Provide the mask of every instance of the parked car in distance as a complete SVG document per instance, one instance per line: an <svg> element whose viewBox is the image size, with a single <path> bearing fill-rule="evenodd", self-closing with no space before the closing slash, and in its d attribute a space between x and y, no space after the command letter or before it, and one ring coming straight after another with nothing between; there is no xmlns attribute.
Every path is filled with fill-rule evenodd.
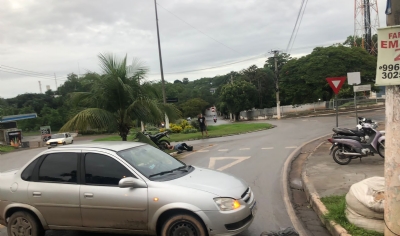
<svg viewBox="0 0 400 236"><path fill-rule="evenodd" d="M72 144L73 142L73 138L70 133L59 133L55 134L52 134L50 139L46 141L46 145L50 147L59 145L60 144L64 145L68 144Z"/></svg>
<svg viewBox="0 0 400 236"><path fill-rule="evenodd" d="M249 227L255 216L257 207L255 197L247 183L231 175L217 171L187 165L162 151L144 143L128 142L100 142L84 144L61 146L47 150L37 155L21 169L0 173L0 224L7 226L8 235L18 235L43 236L45 230L73 230L96 231L106 233L119 233L169 236L180 235L204 236L209 235L236 235Z"/></svg>

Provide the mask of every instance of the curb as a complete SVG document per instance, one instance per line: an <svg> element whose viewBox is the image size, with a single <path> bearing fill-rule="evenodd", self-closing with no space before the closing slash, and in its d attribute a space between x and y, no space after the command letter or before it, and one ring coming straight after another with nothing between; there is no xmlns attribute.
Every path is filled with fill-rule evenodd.
<svg viewBox="0 0 400 236"><path fill-rule="evenodd" d="M302 222L297 216L297 215L294 210L289 193L290 186L289 181L289 174L291 169L291 165L294 160L298 157L301 152L302 148L310 143L317 141L317 140L325 137L329 135L324 135L319 137L305 143L304 143L293 151L286 160L282 169L282 182L281 189L282 187L283 198L287 212L294 227L299 234L301 236L307 236L308 234L307 230L304 227Z"/></svg>
<svg viewBox="0 0 400 236"><path fill-rule="evenodd" d="M283 119L287 119L302 118L318 117L323 116L327 116L336 115L336 112L334 112L332 113L315 114L313 115L300 116L286 117L288 118L283 117ZM360 110L357 110L357 112L373 111L378 110L383 110L386 108L384 107L378 107L374 108ZM342 114L355 113L355 110L351 111L346 111L340 112L339 110L338 114Z"/></svg>
<svg viewBox="0 0 400 236"><path fill-rule="evenodd" d="M306 195L307 199L310 204L310 205L317 214L321 221L326 227L330 233L334 236L351 236L342 226L333 221L329 221L324 217L328 212L328 211L325 206L320 199L319 195L315 189L314 185L308 180L308 177L305 168L304 169L303 167L301 176L303 184L303 188ZM321 142L315 149L315 150L319 148L324 142ZM308 159L308 158L314 154L310 153L306 159L306 163ZM324 136L320 138L327 137L325 136Z"/></svg>

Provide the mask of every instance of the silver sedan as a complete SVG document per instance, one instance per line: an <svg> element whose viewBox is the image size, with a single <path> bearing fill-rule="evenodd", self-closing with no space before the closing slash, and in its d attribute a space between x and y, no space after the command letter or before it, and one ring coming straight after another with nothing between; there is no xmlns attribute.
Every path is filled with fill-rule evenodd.
<svg viewBox="0 0 400 236"><path fill-rule="evenodd" d="M41 236L48 229L65 230L78 230L117 233L144 234L168 236L185 235L192 236L215 235L235 235L245 230L253 221L256 211L256 203L253 193L245 182L233 176L217 171L190 166L153 147L141 143L123 142L101 142L92 144L63 146L47 150L35 157L21 169L0 173L0 224L6 225L9 236L20 235Z"/></svg>

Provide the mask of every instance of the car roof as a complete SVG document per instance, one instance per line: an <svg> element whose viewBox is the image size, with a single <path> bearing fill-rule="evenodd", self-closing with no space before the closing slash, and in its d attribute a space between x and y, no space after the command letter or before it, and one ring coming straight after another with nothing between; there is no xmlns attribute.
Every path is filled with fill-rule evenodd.
<svg viewBox="0 0 400 236"><path fill-rule="evenodd" d="M118 141L100 141L98 142L92 142L84 144L75 144L62 146L58 146L54 148L50 148L52 149L63 150L70 149L74 149L78 148L83 149L101 149L110 150L116 152L123 150L140 146L145 145L146 144L138 142Z"/></svg>

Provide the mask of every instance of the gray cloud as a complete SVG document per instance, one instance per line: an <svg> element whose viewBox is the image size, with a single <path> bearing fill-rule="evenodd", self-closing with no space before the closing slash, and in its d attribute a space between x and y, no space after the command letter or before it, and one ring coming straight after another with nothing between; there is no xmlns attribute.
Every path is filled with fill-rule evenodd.
<svg viewBox="0 0 400 236"><path fill-rule="evenodd" d="M82 73L88 71L99 71L97 55L108 51L121 56L128 55L130 61L134 56L144 61L150 68L149 80L160 80L154 6L154 0L98 0L94 1L74 0L65 1L37 0L0 0L0 64L48 74L56 73L59 78L58 86L69 72ZM165 73L192 70L222 65L228 62L237 61L263 54L269 56L268 52L273 49L285 50L293 28L301 1L287 0L213 0L158 0L159 5L158 10L162 51ZM295 56L307 54L315 47L344 41L346 37L353 34L353 26L354 2L347 0L319 0L309 2L291 54ZM0 97L13 97L24 92L39 92L38 80L42 80L43 88L47 83L55 89L55 82L51 77L37 78L0 72ZM167 82L187 77L191 80L227 73L232 70L240 70L253 64L262 66L266 57L215 69L190 73L165 75ZM380 12L384 11L384 1L379 1ZM382 27L385 23L383 12L380 16Z"/></svg>

